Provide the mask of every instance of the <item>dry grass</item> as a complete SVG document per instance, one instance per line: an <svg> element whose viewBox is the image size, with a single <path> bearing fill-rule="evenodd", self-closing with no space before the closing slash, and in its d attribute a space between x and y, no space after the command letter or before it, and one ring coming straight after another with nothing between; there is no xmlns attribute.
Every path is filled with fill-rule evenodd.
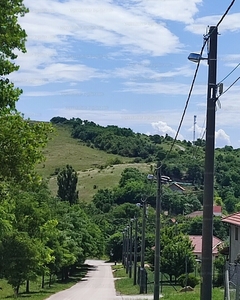
<svg viewBox="0 0 240 300"><path fill-rule="evenodd" d="M44 151L44 154L46 158L45 162L37 167L37 171L45 178L49 178L49 186L53 194L56 195L57 191L57 183L56 176L53 175L56 169L65 167L68 164L72 166L78 173L78 184L77 188L79 192L80 200L85 202L89 202L98 189L111 188L117 186L123 170L128 167L134 167L139 169L143 172L150 172L150 164L142 163L131 163L132 159L112 154L85 146L71 137L70 130L67 126L55 126L56 130ZM117 158L121 160L123 164L111 165L111 161Z"/></svg>
<svg viewBox="0 0 240 300"><path fill-rule="evenodd" d="M98 189L111 188L117 186L119 181L121 177L121 174L124 169L128 167L133 167L138 169L142 172L150 173L150 164L142 163L135 164L133 163L127 163L125 164L121 164L112 166L108 166L107 168L101 170L99 169L91 169L84 171L78 171L78 184L77 189L79 192L79 197L81 201L87 202L91 201L92 197L96 193ZM56 176L50 178L49 184L50 188L54 195L56 195L57 189L57 183ZM97 187L94 189L94 185Z"/></svg>

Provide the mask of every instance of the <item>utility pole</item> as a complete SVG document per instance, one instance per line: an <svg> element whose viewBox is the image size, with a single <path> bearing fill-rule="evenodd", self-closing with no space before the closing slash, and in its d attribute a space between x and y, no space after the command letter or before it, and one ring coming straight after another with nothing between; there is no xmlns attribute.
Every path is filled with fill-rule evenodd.
<svg viewBox="0 0 240 300"><path fill-rule="evenodd" d="M217 55L217 36L218 34L216 26L211 26L208 34L209 38L208 51L208 63L209 67L208 72L207 106L206 129L206 137L205 160L204 185L203 210L202 242L202 269L201 300L212 300L212 277L213 273L212 266L212 252L213 230L213 211L214 189L214 167L215 133L215 109L217 97L216 96L216 91Z"/></svg>
<svg viewBox="0 0 240 300"><path fill-rule="evenodd" d="M130 222L130 241L129 246L130 250L129 261L129 278L132 278L132 247L133 249L132 240L132 231L133 219L131 219Z"/></svg>
<svg viewBox="0 0 240 300"><path fill-rule="evenodd" d="M145 256L145 237L146 219L146 200L144 200L142 201L143 205L142 224L142 233L141 250L141 257L140 274L140 294L143 294L145 291L146 280L144 264Z"/></svg>
<svg viewBox="0 0 240 300"><path fill-rule="evenodd" d="M134 242L134 277L133 284L136 285L137 281L137 245L138 247L137 242L137 235L138 225L138 221L136 217L134 218L135 222L135 227Z"/></svg>
<svg viewBox="0 0 240 300"><path fill-rule="evenodd" d="M125 268L125 232L123 229L122 234L122 264Z"/></svg>
<svg viewBox="0 0 240 300"><path fill-rule="evenodd" d="M127 229L126 233L127 231L126 246L126 274L128 274L129 270L129 225L125 228Z"/></svg>
<svg viewBox="0 0 240 300"><path fill-rule="evenodd" d="M154 300L159 300L159 289L160 269L160 223L161 203L161 165L157 165L157 186L156 205L156 220L155 239L155 247L154 266Z"/></svg>

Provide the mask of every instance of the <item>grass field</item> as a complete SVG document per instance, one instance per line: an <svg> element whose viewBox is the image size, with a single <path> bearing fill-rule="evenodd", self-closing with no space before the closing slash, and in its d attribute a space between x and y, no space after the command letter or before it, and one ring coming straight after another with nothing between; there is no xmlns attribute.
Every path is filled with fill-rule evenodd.
<svg viewBox="0 0 240 300"><path fill-rule="evenodd" d="M139 294L140 289L138 284L134 286L133 283L133 278L129 278L129 274L126 274L126 270L120 265L112 266L114 277L116 278L115 282L115 286L116 290L119 295L135 295ZM178 300L200 300L200 287L198 284L195 288L193 292L180 292L182 286L175 286L175 288L170 285L163 285L160 289L160 293L164 297L159 299ZM221 288L214 288L212 295L213 295L212 300L223 300L224 294L224 290ZM147 289L147 294L153 294L154 292L153 276L151 276L151 279Z"/></svg>
<svg viewBox="0 0 240 300"><path fill-rule="evenodd" d="M83 266L83 268L79 269L74 275L70 276L68 281L66 282L57 281L49 287L47 282L44 289L41 288L41 278L34 282L30 282L30 293L25 293L25 286L21 286L19 292L18 299L41 300L47 299L49 296L65 289L69 288L75 284L83 278L86 274L88 270L87 266ZM0 287L2 288L0 291L0 298L1 300L6 299L11 300L16 299L12 287L4 280L0 280Z"/></svg>
<svg viewBox="0 0 240 300"><path fill-rule="evenodd" d="M43 177L48 178L53 174L56 168L63 168L68 164L72 166L75 170L79 171L83 171L91 168L95 168L102 165L105 165L112 160L118 157L123 163L132 161L132 159L122 157L117 155L111 154L95 149L85 146L79 142L71 137L71 132L69 127L65 126L55 126L55 132L51 135L51 139L46 147L43 152L45 157L46 157L46 161L42 163L37 166L37 170Z"/></svg>
<svg viewBox="0 0 240 300"><path fill-rule="evenodd" d="M49 187L53 194L56 195L58 186L56 176L53 175L56 169L65 167L68 164L72 166L78 173L78 184L77 189L79 192L79 199L82 201L87 202L91 201L92 197L98 189L109 188L117 186L123 170L128 167L133 167L137 168L143 172L150 172L150 164L142 163L131 163L134 159L119 156L85 146L70 136L70 128L64 126L56 126L56 130L43 153L47 159L37 167L37 171L45 178L49 178ZM112 163L116 158L120 160L122 164L113 165Z"/></svg>
<svg viewBox="0 0 240 300"><path fill-rule="evenodd" d="M96 193L98 189L111 188L117 186L119 181L121 177L121 174L124 169L128 167L133 167L138 169L144 172L150 172L150 164L142 163L126 163L117 165L109 166L102 170L93 168L88 170L78 172L78 184L77 189L79 192L79 199L82 201L87 202L91 201L92 197ZM57 185L57 181L56 176L52 176L49 181L49 186L54 195L56 195L58 186Z"/></svg>

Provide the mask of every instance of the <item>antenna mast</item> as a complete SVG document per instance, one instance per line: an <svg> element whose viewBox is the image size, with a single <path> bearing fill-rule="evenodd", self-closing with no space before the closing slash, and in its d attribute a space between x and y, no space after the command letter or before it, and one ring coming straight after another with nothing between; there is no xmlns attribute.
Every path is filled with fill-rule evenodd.
<svg viewBox="0 0 240 300"><path fill-rule="evenodd" d="M196 120L197 116L195 114L194 116L194 120L193 133L193 146L195 143L195 136L196 124Z"/></svg>

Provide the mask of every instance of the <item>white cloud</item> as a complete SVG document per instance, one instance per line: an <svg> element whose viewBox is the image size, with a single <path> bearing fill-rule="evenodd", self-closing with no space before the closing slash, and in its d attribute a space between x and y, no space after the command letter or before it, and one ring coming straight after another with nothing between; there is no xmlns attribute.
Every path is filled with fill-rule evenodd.
<svg viewBox="0 0 240 300"><path fill-rule="evenodd" d="M184 84L176 82L172 79L167 82L168 83L162 82L149 82L151 83L145 82L134 82L132 81L126 82L123 84L127 87L122 89L123 92L131 92L145 94L155 94L176 95L188 95L190 89L189 84ZM196 85L195 87L194 85L193 95L205 95L206 93L206 86L204 85Z"/></svg>
<svg viewBox="0 0 240 300"><path fill-rule="evenodd" d="M153 128L159 135L163 135L167 134L172 137L175 138L176 132L176 130L171 127L166 124L168 123L161 121L157 121L159 122L155 122L151 123L151 124ZM184 137L180 134L179 133L177 139L178 139L182 140L183 138Z"/></svg>
<svg viewBox="0 0 240 300"><path fill-rule="evenodd" d="M162 72L161 70L165 68L164 63L151 64L150 62L144 61L139 63L131 62L130 64L125 67L119 68L115 68L117 69L113 70L112 75L119 78L127 78L131 80L131 79L136 78L145 78L150 80L161 81L170 81L175 80L176 77L179 76L187 77L192 76L193 72L189 65L184 66L177 68L173 68L172 71Z"/></svg>
<svg viewBox="0 0 240 300"><path fill-rule="evenodd" d="M201 34L207 33L206 30L206 26L213 26L217 25L218 21L221 19L222 15L213 15L211 16L207 16L200 18L195 19L193 23L186 25L185 29L196 34ZM223 21L219 26L218 32L222 34L227 31L232 31L230 32L239 31L240 29L239 19L240 17L240 13L233 13L235 14L230 14L225 17Z"/></svg>
<svg viewBox="0 0 240 300"><path fill-rule="evenodd" d="M132 51L136 50L153 55L163 55L169 53L178 52L182 46L179 41L178 37L171 33L162 22L157 22L145 12L137 13L134 9L130 10L108 1L97 2L92 0L78 1L71 0L64 2L59 2L51 0L43 0L39 3L28 0L26 4L30 9L30 11L21 22L23 27L27 30L30 42L59 43L66 43L69 37L79 40L92 41L100 43L106 46L119 46L128 51ZM155 36L159 36L158 40Z"/></svg>
<svg viewBox="0 0 240 300"><path fill-rule="evenodd" d="M227 145L231 145L230 136L226 134L226 132L222 129L218 129L220 130L216 131L215 135L216 139L216 144L222 144L222 146Z"/></svg>
<svg viewBox="0 0 240 300"><path fill-rule="evenodd" d="M193 17L198 11L198 6L204 1L200 0L163 0L159 1L153 0L141 0L136 2L138 3L134 9L138 9L139 11L143 11L152 16L156 18L167 20L182 22L187 24L193 22Z"/></svg>

